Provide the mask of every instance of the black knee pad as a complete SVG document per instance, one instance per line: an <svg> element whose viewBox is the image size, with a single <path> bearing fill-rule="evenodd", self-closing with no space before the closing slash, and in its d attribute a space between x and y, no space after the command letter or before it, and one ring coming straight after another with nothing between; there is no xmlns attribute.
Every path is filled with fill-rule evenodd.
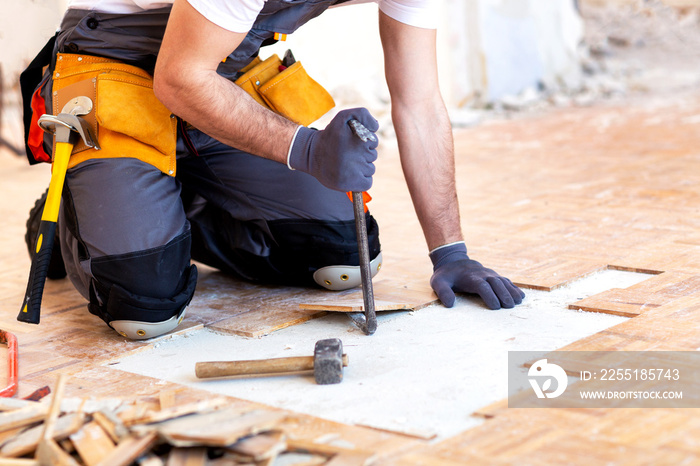
<svg viewBox="0 0 700 466"><path fill-rule="evenodd" d="M282 220L269 222L270 229L279 246L272 249L270 259L278 269L284 271L285 275L299 281L299 284L310 285L314 283L330 289L339 290L351 288L360 284L359 263L360 263L355 220L339 221L305 220ZM366 220L372 275L375 275L381 266L381 247L379 239L379 230L376 220L367 212ZM331 280L331 276L337 276L341 278Z"/></svg>
<svg viewBox="0 0 700 466"><path fill-rule="evenodd" d="M359 267L359 257L355 223L354 219L342 221L333 221L309 219L286 219L267 221L241 221L234 219L227 213L209 204L203 207L198 215L188 217L192 226L192 257L196 260L243 279L271 284L311 286L318 282L314 277L315 271L328 266ZM370 254L375 271L379 268L381 247L377 222L367 212L366 217ZM346 275L341 271L339 277Z"/></svg>
<svg viewBox="0 0 700 466"><path fill-rule="evenodd" d="M90 298L89 311L102 319L123 336L134 339L142 339L154 337L175 329L184 316L185 309L193 296L197 279L197 268L193 265L189 265L189 231L162 247L124 255L101 258L92 262L92 270L94 279L90 288Z"/></svg>

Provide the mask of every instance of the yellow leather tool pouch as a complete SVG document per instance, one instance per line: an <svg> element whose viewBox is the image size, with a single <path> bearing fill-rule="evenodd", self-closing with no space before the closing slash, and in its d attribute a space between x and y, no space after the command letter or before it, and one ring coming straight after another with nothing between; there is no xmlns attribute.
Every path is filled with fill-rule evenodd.
<svg viewBox="0 0 700 466"><path fill-rule="evenodd" d="M132 157L152 165L170 176L176 175L176 156L177 120L153 94L152 76L139 68L102 58L59 53L54 80L54 113L61 112L56 104L86 93L85 81L92 83L94 90L93 112L83 118L96 125L96 135L102 150L87 149L75 146L68 167L73 167L86 160L97 158L111 158Z"/></svg>
<svg viewBox="0 0 700 466"><path fill-rule="evenodd" d="M235 83L247 92L260 104L299 124L306 126L319 118L336 105L332 96L317 82L308 75L300 62L296 62L287 68L280 71L281 62L277 54L272 56L248 69Z"/></svg>

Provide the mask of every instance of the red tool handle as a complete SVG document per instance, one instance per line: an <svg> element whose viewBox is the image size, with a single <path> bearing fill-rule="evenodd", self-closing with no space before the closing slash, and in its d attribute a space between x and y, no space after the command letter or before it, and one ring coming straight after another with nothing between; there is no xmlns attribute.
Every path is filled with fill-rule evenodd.
<svg viewBox="0 0 700 466"><path fill-rule="evenodd" d="M5 397L11 397L16 394L18 386L18 346L16 337L12 334L6 331L0 330L0 343L6 344L8 348L8 386L1 390L0 391L0 396Z"/></svg>

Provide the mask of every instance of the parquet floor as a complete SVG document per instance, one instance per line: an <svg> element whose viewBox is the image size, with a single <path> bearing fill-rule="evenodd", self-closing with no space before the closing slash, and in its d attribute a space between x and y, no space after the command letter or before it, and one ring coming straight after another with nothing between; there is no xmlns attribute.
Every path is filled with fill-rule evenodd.
<svg viewBox="0 0 700 466"><path fill-rule="evenodd" d="M629 321L569 345L566 350L698 350L700 344L700 94L693 94L651 102L638 101L549 111L541 115L487 122L478 127L455 132L459 191L464 228L471 256L507 276L524 287L549 290L605 268L651 272L656 275L637 286L605 292L570 306L593 312L606 312L633 317ZM608 462L612 464L700 464L700 417L695 410L509 409L499 402L476 413L489 419L483 425L436 444L402 435L328 422L310 416L298 415L288 430L303 440L313 440L331 431L352 443L377 452L380 464L520 464ZM15 333L20 341L20 397L54 381L58 372L70 374L67 396L125 396L157 399L161 390L176 390L178 402L206 398L209 393L111 369L107 362L126 353L146 350L153 342L127 342L87 312L84 301L65 280L47 283L41 326L30 326L14 321L25 289L29 263L23 242L25 214L48 182L48 167L32 167L0 148L0 184L3 233L0 237L0 328ZM204 327L255 337L320 315L319 311L299 311L299 303L338 299L338 295L320 291L266 287L237 282L213 270L205 269L181 333ZM416 305L434 299L427 285L430 269L427 252L404 187L395 150L388 144L382 147L371 207L381 226L385 263L377 282L378 298L412 300ZM3 135L17 138L17 127L6 114ZM342 296L343 300L358 299L358 291Z"/></svg>

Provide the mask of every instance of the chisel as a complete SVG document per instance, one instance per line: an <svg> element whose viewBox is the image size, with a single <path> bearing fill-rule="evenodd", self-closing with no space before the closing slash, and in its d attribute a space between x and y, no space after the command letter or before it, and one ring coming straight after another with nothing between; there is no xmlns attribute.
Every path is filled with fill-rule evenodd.
<svg viewBox="0 0 700 466"><path fill-rule="evenodd" d="M358 245L363 296L364 308L364 313L348 313L348 315L363 332L368 335L372 335L377 330L377 323L373 291L368 239L363 196L363 192L352 192L352 196ZM357 120L352 119L348 123L354 134L364 142L370 141L377 142L376 136Z"/></svg>

